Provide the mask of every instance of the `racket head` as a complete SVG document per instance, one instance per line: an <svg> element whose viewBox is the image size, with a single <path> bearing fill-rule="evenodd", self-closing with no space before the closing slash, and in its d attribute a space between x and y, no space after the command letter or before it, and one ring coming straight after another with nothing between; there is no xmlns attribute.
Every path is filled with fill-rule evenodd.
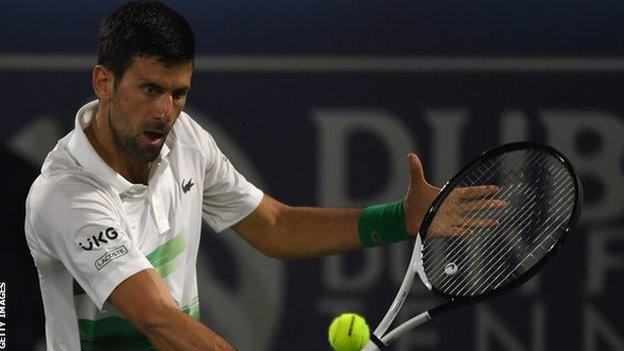
<svg viewBox="0 0 624 351"><path fill-rule="evenodd" d="M532 142L518 142L503 145L485 152L466 166L444 185L439 194L432 203L422 222L416 246L420 251L418 274L425 285L436 294L449 300L454 304L472 303L494 295L498 295L515 288L527 281L537 273L555 256L578 221L582 202L582 187L576 172L567 157L552 147ZM504 279L498 277L484 287L480 274L495 274L498 262L501 255L516 254L517 252L497 253L498 256L490 257L485 265L477 266L475 262L481 262L482 258L477 255L485 252L470 247L486 244L491 251L504 250L506 238L496 241L497 233L502 238L506 231L513 232L513 224L520 224L525 227L526 219L542 212L534 211L523 218L503 217L501 210L485 210L481 213L501 216L499 226L485 228L482 233L460 235L456 237L435 237L433 228L440 219L439 214L454 190L463 187L496 184L501 190L497 193L505 196L506 172L527 170L531 173L534 169L511 164L499 172L499 180L495 176L484 180L482 184L477 181L470 183L466 178L488 162L493 163L503 160L515 154L522 158L522 154L543 157L558 172L556 176L560 183L565 178L565 183L558 184L556 196L565 196L565 208L556 210L564 214L557 224L556 235L548 235L551 241L539 255L524 267L518 268L514 273L513 268L508 268L508 273L513 271L513 277ZM539 181L533 183L524 181L525 191L542 198L533 201L533 205L538 204L544 209L545 205L541 204L546 186L539 187ZM520 202L521 198L514 198L512 204L507 204L505 209L509 214L509 210L523 212L528 208ZM441 244L449 247L440 249L433 246L440 240L456 241L456 244ZM465 269L455 261L458 257L469 263ZM531 179L552 176L552 174L544 173L537 175L530 175ZM518 243L531 236L528 230L526 236L519 235ZM542 233L538 233L534 240L538 240ZM550 200L563 201L551 196ZM464 257L460 256L462 251L468 254ZM480 239L475 239L476 235L480 235ZM509 220L507 227L504 220ZM573 194L566 195L567 191Z"/></svg>

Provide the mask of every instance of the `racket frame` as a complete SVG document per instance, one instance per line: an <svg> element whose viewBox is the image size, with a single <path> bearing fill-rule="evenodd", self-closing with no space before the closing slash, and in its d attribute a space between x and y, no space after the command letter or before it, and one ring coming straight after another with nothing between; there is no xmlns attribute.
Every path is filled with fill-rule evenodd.
<svg viewBox="0 0 624 351"><path fill-rule="evenodd" d="M382 350L399 336L408 331L427 322L440 314L464 305L474 304L490 297L501 295L525 283L541 270L560 250L572 229L576 226L579 220L583 198L583 193L580 180L574 168L566 156L554 148L540 143L523 141L505 144L486 151L465 166L450 179L445 184L430 206L421 224L419 232L416 236L411 260L400 288L388 311L371 336L370 341L363 350L370 351ZM486 159L493 158L501 154L509 152L535 149L543 151L557 158L566 168L571 176L576 193L572 214L562 235L540 261L512 281L486 293L474 296L457 296L444 293L436 288L428 281L422 265L422 242L426 237L427 231L438 209L451 192L474 166ZM419 314L386 333L407 297L416 274L418 274L424 285L437 296L447 299L448 301Z"/></svg>
<svg viewBox="0 0 624 351"><path fill-rule="evenodd" d="M572 213L565 230L561 236L549 251L533 266L512 281L486 293L475 296L466 297L447 294L430 285L426 286L433 292L440 297L450 300L459 305L474 303L490 297L503 294L508 291L514 289L523 284L530 279L554 258L565 242L570 232L577 225L580 215L580 211L583 199L582 187L578 176L574 168L567 158L560 152L552 147L542 144L534 142L514 142L491 149L483 153L478 157L467 165L446 183L432 203L421 224L419 235L421 235L423 242L427 235L427 231L437 211L447 197L469 171L477 164L481 162L485 159L493 158L499 155L509 152L527 150L541 150L555 157L565 166L572 178L574 188L576 193L575 202L573 206ZM444 311L437 311L433 314L436 314Z"/></svg>

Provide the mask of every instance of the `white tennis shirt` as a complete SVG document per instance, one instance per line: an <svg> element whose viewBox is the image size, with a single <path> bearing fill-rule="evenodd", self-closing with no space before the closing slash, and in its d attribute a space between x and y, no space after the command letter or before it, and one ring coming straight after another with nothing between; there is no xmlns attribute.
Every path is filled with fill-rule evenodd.
<svg viewBox="0 0 624 351"><path fill-rule="evenodd" d="M157 160L153 161L147 186L130 183L106 164L92 147L83 130L90 124L97 110L98 101L93 101L82 107L77 113L74 130L60 140L44 161L40 175L32 185L26 203L25 234L38 271L46 319L47 350L151 350L151 344L106 300L114 288L127 278L144 269L154 268L168 285L173 297L183 311L198 319L199 315L196 266L202 218L217 232L233 225L251 213L261 201L263 193L238 173L217 146L213 138L183 111L177 119Z"/></svg>

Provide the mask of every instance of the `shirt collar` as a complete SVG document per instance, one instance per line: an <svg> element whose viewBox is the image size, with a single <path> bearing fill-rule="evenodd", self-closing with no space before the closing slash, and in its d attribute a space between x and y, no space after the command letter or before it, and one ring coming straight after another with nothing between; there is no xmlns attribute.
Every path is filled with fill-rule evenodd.
<svg viewBox="0 0 624 351"><path fill-rule="evenodd" d="M120 194L125 192L135 185L130 182L110 167L100 156L95 150L85 134L84 129L89 126L96 114L99 101L95 100L86 104L77 112L75 120L75 129L68 143L68 150L83 168L99 177L109 184ZM166 161L166 157L170 151L169 147L165 143L161 149L159 158Z"/></svg>

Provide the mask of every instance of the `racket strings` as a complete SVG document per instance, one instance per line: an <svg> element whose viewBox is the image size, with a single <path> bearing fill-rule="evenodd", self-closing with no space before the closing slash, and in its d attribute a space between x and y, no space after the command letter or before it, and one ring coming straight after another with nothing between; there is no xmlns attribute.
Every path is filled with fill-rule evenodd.
<svg viewBox="0 0 624 351"><path fill-rule="evenodd" d="M495 254L477 271L471 271L474 275L478 276L480 280L484 279L492 274L491 270L501 266L497 266L505 256L504 255L514 251L520 254L525 254L524 250L513 250L519 245L523 243L523 238L518 236L531 224L531 218L528 214L531 209L535 206L535 202L532 202L528 208L526 203L520 210L524 210L524 215L521 215L511 221L506 221L506 227L500 228L502 232L514 227L521 227L515 231L517 234L513 237L509 238L505 241L496 242L493 240L486 241L486 244L492 244L492 247L484 247L489 252L499 252L499 255ZM504 245L505 242L510 242L513 244L508 249L508 251L504 251L505 246ZM483 271L484 267L488 267L491 271ZM532 195L532 200L536 200L536 196ZM450 293L457 293L453 289ZM523 245L527 248L530 244Z"/></svg>
<svg viewBox="0 0 624 351"><path fill-rule="evenodd" d="M470 181L461 185L464 186L473 186L492 183L496 175L493 171L486 179L480 179L485 175L493 168L490 166L484 170L480 166L465 177ZM523 186L525 190L529 189L529 184L522 184L518 185L512 184L496 195L498 198L504 201L508 201L515 192L521 191ZM452 255L457 254L456 250L460 250L463 242L465 246L472 243L470 239L468 240L458 241L459 245L447 251L444 258L447 259ZM501 208L497 211L490 213L490 217L497 217L505 210ZM439 259L439 256L435 255L429 255L429 260ZM473 172L480 172L476 179L470 179L474 176ZM428 241L432 244L438 243L440 241L433 240ZM431 262L426 259L423 263L428 266ZM431 222L438 226L439 221L435 221L438 217ZM493 195L483 200L488 200L492 199L494 195ZM507 189L511 190L511 193L505 193ZM477 236L473 236L477 240L480 238ZM493 162L490 164L494 165L497 163Z"/></svg>
<svg viewBox="0 0 624 351"><path fill-rule="evenodd" d="M490 234L485 234L476 240L480 240L485 243L475 243L471 241L463 241L464 245L459 245L454 249L453 249L456 254L460 254L464 252L467 245L469 244L478 245L482 247L486 246L492 239L493 235L491 235L492 230L489 230ZM526 216L522 217L518 217L513 221L507 221L503 222L506 227L501 229L504 230L514 225L523 225L526 220ZM449 286L444 284L447 283L459 282L457 279L443 279L448 277L438 275L442 280L441 284L442 284L441 288L445 290ZM473 257L466 262L462 262L464 267L468 267L472 265L478 264L476 261L481 258L477 257ZM495 250L500 249L501 242L494 246L496 247L491 247L490 250ZM485 265L492 264L491 260L490 262L485 262ZM490 240L485 236L486 235L490 235L490 236ZM530 207L526 209L530 211ZM474 282L478 284L478 281ZM450 255L446 255L447 257Z"/></svg>
<svg viewBox="0 0 624 351"><path fill-rule="evenodd" d="M521 250L517 250L517 246L522 243L522 240L516 236L494 244L497 247L490 247L486 250L493 252L500 252L500 254L491 256L489 261L484 262L476 272L473 278L479 277L472 285L478 289L483 286L475 284L480 283L482 280L490 275L498 273L501 269L505 268L505 265L498 266L502 263L506 263L505 261L501 262L505 256L515 250L518 254L518 256L525 253ZM517 233L522 233L527 226L531 224L530 218L527 215L518 217L514 222L506 222L514 227L521 226ZM527 208L526 204L519 210L531 210L533 204ZM508 250L504 250L504 243L512 243ZM451 293L457 293L456 289L448 291ZM484 273L483 269L485 267L490 269ZM462 284L456 284L455 288L459 288ZM448 284L442 287L443 288L448 288ZM464 266L468 266L469 262L464 264ZM486 244L491 244L491 239L490 242L486 242ZM499 273L495 278L501 275ZM496 269L493 272L492 269ZM448 280L451 282L454 280Z"/></svg>
<svg viewBox="0 0 624 351"><path fill-rule="evenodd" d="M447 262L452 259L450 257L459 256L465 249L465 245L474 244L472 240L482 240L482 237L472 236L473 239L465 240L461 240L453 238L448 239L447 241L454 240L457 244L457 245L439 240L428 240L428 243L435 247L428 251L432 252L445 251L444 257L441 259L439 255L426 255L427 257L424 262L424 265L428 267L433 267L430 273L436 278L433 280L438 280L444 273L443 265L438 262L434 264L432 261L437 260L441 262ZM500 198L507 200L512 195L516 192L523 189L520 187L509 187L498 194ZM492 214L498 217L504 209L500 209ZM492 175L485 182L491 182ZM473 180L469 186L477 183ZM449 246L448 250L444 250L445 246ZM509 225L508 221L503 225ZM508 193L506 193L507 190L512 190Z"/></svg>
<svg viewBox="0 0 624 351"><path fill-rule="evenodd" d="M460 185L466 187L482 185L488 184L490 182L495 178L496 174L494 173L490 175L485 179L481 178L489 173L487 173L491 168L491 166L487 166L489 167L485 170L478 168L472 173L477 172L481 173L477 175L477 179L472 180L470 176L475 174L468 174L466 178L470 182L465 182ZM489 200L492 198L486 198L481 200L484 208L488 202L485 200ZM474 220L465 224L469 226L475 224L477 216ZM503 200L508 200L500 195L497 197ZM511 170L516 177L519 175L515 173L514 170ZM491 165L496 165L496 162L491 162ZM518 181L514 183L522 183ZM533 160L536 156L535 154Z"/></svg>
<svg viewBox="0 0 624 351"><path fill-rule="evenodd" d="M480 216L497 219L501 225L474 229L473 233L449 238L426 237L424 241L423 266L427 275L433 286L448 294L466 296L485 293L502 285L528 270L544 256L559 239L571 215L575 199L575 190L571 175L560 161L551 155L536 151L515 151L476 167L468 172L459 186L470 186L497 184L501 190L498 194L479 199L483 205L469 212L480 213L462 225L468 228L478 226ZM488 209L488 201L493 199L504 200L507 204L507 208ZM461 206L451 209L455 216L451 221L461 220ZM436 215L432 223L450 218L440 218Z"/></svg>
<svg viewBox="0 0 624 351"><path fill-rule="evenodd" d="M488 240L488 238L484 235L490 235L493 230L491 230L487 233L483 233L483 235L477 239L485 243L476 243L472 240L466 240L462 241L457 245L450 250L453 251L445 255L445 257L447 260L456 255L462 254L466 250L466 246L471 245L478 245L482 247L488 244L488 241L492 241L492 239ZM513 221L507 221L503 222L505 227L500 229L504 230L514 225L522 225L524 220L527 219L524 217L518 217ZM448 278L450 279L445 279L444 272L443 270L439 270L438 278L440 278L442 284L441 288L445 289L449 286L444 283L450 283L458 281ZM463 263L464 266L469 266L477 263L474 262L480 257L474 257ZM499 249L500 243L496 247L492 247L489 249ZM491 262L486 262L487 264ZM529 210L530 208L526 209Z"/></svg>
<svg viewBox="0 0 624 351"><path fill-rule="evenodd" d="M489 261L482 265L491 269L487 272L483 272L483 267L478 271L476 276L481 277L481 280L489 275L497 274L494 278L496 279L505 272L504 267L498 265L505 256L503 255L516 251L519 258L523 251L522 247L519 250L518 246L524 247L529 245L524 244L520 237L516 242L513 237L511 240L506 241L517 244L512 246L506 251L502 251L501 255L493 255ZM526 220L524 217L519 217L513 224L516 226L522 226L517 232L522 232L532 222ZM531 254L521 261L516 267L509 271L511 273L506 276L512 275L517 267L524 265L528 258L530 258L535 253L529 253ZM474 285L481 282L478 280L472 284L478 289L482 288L482 285ZM456 289L449 292L457 293ZM454 284L458 287L464 284ZM504 243L500 242L498 246L502 245ZM542 243L539 243L538 250ZM545 240L549 240L547 236ZM493 270L491 268L499 268ZM487 249L492 250L492 247ZM549 222L544 222L545 224Z"/></svg>
<svg viewBox="0 0 624 351"><path fill-rule="evenodd" d="M512 268L507 270L507 275L501 279L501 275L505 273L504 266L496 266L505 256L501 254L496 260L495 264L485 266L490 268L486 272L476 273L481 275L484 284L474 287L474 291L468 291L468 293L477 294L494 289L498 287L505 282L508 281L510 276L514 278L529 269L545 255L550 249L550 247L545 249L543 248L542 243L550 239L557 240L551 235L546 235L542 242L538 243L531 251L527 253L521 250L518 251L518 253L526 256ZM548 223L548 227L543 229L542 235L547 233L547 228L556 223L554 222ZM515 245L509 248L509 251L513 250L521 241L519 239ZM542 253L539 255L535 255L536 251L542 248ZM527 266L523 266L528 259L532 259ZM488 285L484 286L483 285L489 280ZM524 269L517 269L521 267ZM547 224L546 222L541 225Z"/></svg>
<svg viewBox="0 0 624 351"><path fill-rule="evenodd" d="M533 262L529 262L529 265L521 271L525 271L529 269L547 253L558 240L552 234L554 230L555 232L561 228L552 228L553 231L549 232L549 228L556 223L559 227L561 224L551 221L550 223L546 222L541 225L548 224L547 227L543 229L539 228L543 233L534 240L539 240L542 235L545 237L538 243L534 247L507 275L501 279L498 278L502 272L493 279L490 285L486 286L484 290L489 290L494 282L499 282L494 288L496 288L509 279L510 275L514 275L512 279L519 274L520 270L516 269L522 266L530 257ZM570 208L562 208L558 210L561 213L565 213L572 210L570 205ZM552 244L545 247L541 245L549 240L553 240ZM535 254L539 249L544 253L540 255L535 255ZM568 199L569 200L573 199L573 195Z"/></svg>
<svg viewBox="0 0 624 351"><path fill-rule="evenodd" d="M510 251L514 249L519 245L524 243L525 250L518 250L521 254L526 254L526 249L531 249L531 245L535 245L534 249L529 253L531 256L526 256L523 262L530 257L538 250L542 247L542 242L535 244L536 240L539 240L541 236L545 236L544 240L554 239L556 243L556 238L552 235L553 233L548 231L551 225L557 225L561 221L557 221L557 217L551 215L552 218L548 218L542 222L542 224L529 233L535 232L540 233L538 236L530 240L522 240L525 239L531 239L529 238L525 238L520 235L523 233L528 233L525 231L533 222L525 220L521 223L522 227L518 230L516 236L511 239L510 241L515 244L509 248ZM559 208L558 212L566 212L567 208ZM551 200L561 202L564 199L555 198ZM494 255L494 258L502 258L501 254L497 255ZM534 214L539 217L542 213L539 211ZM542 256L537 256L534 261L540 260ZM545 254L551 248L548 248L542 252ZM559 205L559 203L547 204L547 205ZM490 267L494 268L498 267L495 265L489 265ZM485 272L486 276L488 276L490 272ZM559 195L559 197L563 196L563 193ZM534 202L531 207L535 206ZM496 262L499 263L500 259ZM515 270L518 267L514 267Z"/></svg>
<svg viewBox="0 0 624 351"><path fill-rule="evenodd" d="M462 212L468 212L467 209L461 208L459 207L463 204L459 203L456 207L454 204L449 205L451 212L456 215L450 218L453 222L457 223L461 223L463 221L460 217ZM470 212L477 212L481 211L486 210L487 202L485 201L481 201L482 205L481 207ZM440 221L433 220L431 224L436 230L440 231ZM496 165L495 163L490 163L485 170L482 171L484 175ZM471 224L475 224L475 220L471 221L468 221L464 223L463 227L469 228ZM493 174L491 174L489 178L485 181L490 181L496 176ZM488 200L493 199L494 195L490 196L481 200Z"/></svg>

